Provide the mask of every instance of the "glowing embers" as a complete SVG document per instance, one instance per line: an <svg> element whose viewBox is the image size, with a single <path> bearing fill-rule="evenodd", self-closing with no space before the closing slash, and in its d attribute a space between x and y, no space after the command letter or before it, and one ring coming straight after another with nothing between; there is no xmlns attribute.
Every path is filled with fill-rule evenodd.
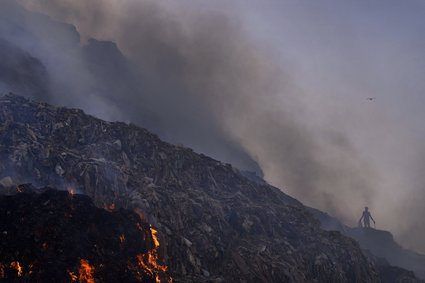
<svg viewBox="0 0 425 283"><path fill-rule="evenodd" d="M94 267L91 265L90 265L88 261L84 259L81 259L80 263L79 276L79 282L82 283L95 283L93 274L94 272Z"/></svg>
<svg viewBox="0 0 425 283"><path fill-rule="evenodd" d="M169 282L173 282L173 279L167 275L168 266L160 263L158 252L158 248L160 247L160 243L158 237L158 231L151 227L149 229L150 235L154 244L153 248L145 254L137 254L137 262L138 266L135 268L130 268L135 270L140 279L141 276L141 272L149 276L155 278L156 283Z"/></svg>
<svg viewBox="0 0 425 283"><path fill-rule="evenodd" d="M22 276L22 268L19 262L20 261L13 261L12 263L11 261L10 267L16 270L19 278L20 277Z"/></svg>
<svg viewBox="0 0 425 283"><path fill-rule="evenodd" d="M116 207L115 203L112 203L108 204L104 204L104 209L110 212L114 211L116 208Z"/></svg>
<svg viewBox="0 0 425 283"><path fill-rule="evenodd" d="M68 275L70 276L71 282L76 282L78 281L78 277L74 272L68 271Z"/></svg>
<svg viewBox="0 0 425 283"><path fill-rule="evenodd" d="M122 234L119 236L119 240L121 244L124 244L126 239L124 234Z"/></svg>
<svg viewBox="0 0 425 283"><path fill-rule="evenodd" d="M78 192L78 186L73 182L69 182L71 183L66 184L66 191L68 191L68 192L71 197L75 196Z"/></svg>
<svg viewBox="0 0 425 283"><path fill-rule="evenodd" d="M158 234L157 230L153 229L155 228L150 227L151 234L155 245L155 249L159 248L160 245L157 234Z"/></svg>
<svg viewBox="0 0 425 283"><path fill-rule="evenodd" d="M0 262L0 279L10 279L5 281L1 280L0 281L3 282L14 282L20 277L28 278L32 276L34 273L33 269L34 265L34 264L31 263L25 266L22 262L15 260L17 261L11 261L10 264L7 264ZM10 278L15 278L15 281L14 281Z"/></svg>
<svg viewBox="0 0 425 283"><path fill-rule="evenodd" d="M13 261L9 264L5 264L0 262L0 279L3 279L7 278L7 273L11 271L9 270L13 270L15 273L16 271L15 276L17 275L17 277L22 277L23 275L23 270L21 265L19 261Z"/></svg>
<svg viewBox="0 0 425 283"><path fill-rule="evenodd" d="M5 231L0 234L0 249L2 253L0 269L0 282L88 282L159 282L163 283L170 282L168 278L168 270L162 255L164 243L162 241L161 234L154 229L144 220L139 219L138 215L128 210L116 209L111 213L94 206L90 198L86 196L78 194L73 195L68 191L47 190L39 194L15 194L9 197L0 198L0 222L8 224L1 228ZM37 241L28 241L33 238Z"/></svg>
<svg viewBox="0 0 425 283"><path fill-rule="evenodd" d="M80 266L78 271L78 275L75 273L71 271L67 271L70 278L71 282L90 283L95 283L94 275L93 274L95 269L94 266L90 265L88 261L84 259L80 259Z"/></svg>

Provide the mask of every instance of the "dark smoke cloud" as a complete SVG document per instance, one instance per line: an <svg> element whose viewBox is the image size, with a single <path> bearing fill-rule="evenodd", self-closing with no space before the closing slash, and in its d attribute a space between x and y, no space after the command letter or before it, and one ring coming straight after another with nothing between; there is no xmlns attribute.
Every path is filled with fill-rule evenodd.
<svg viewBox="0 0 425 283"><path fill-rule="evenodd" d="M163 138L170 141L185 144L246 169L262 173L255 161L230 137L223 133L222 127L214 116L221 114L214 112L215 107L210 105L218 99L225 100L229 92L240 92L239 88L241 76L253 76L256 68L251 62L256 57L255 50L243 45L245 40L225 18L215 17L205 19L188 33L182 24L172 17L167 18L157 5L135 2L124 6L126 17L121 19L116 18L117 30L113 33L120 44L126 48L131 62L122 55L114 43L90 39L82 48L75 47L75 42L71 42L69 50L56 50L52 75L57 75L52 86L53 99L63 104L81 107L96 115L110 120L123 119L141 124L159 134ZM48 8L70 14L77 23L89 19L88 25L92 34L103 33L102 29L114 29L110 21L109 9L98 7L107 7L107 3L95 2L88 3L75 1L70 6L65 3L44 1ZM53 57L51 53L39 55L49 64ZM221 25L222 32L214 32L210 29L214 25ZM62 45L62 39L53 40L52 45ZM73 39L72 31L62 31ZM242 67L248 69L242 73ZM238 62L245 62L243 67ZM126 37L125 33L133 36Z"/></svg>
<svg viewBox="0 0 425 283"><path fill-rule="evenodd" d="M239 167L258 170L256 161L266 172L266 177L274 178L278 176L287 191L306 202L343 217L349 217L346 209L341 210L341 203L346 203L346 197L350 195L350 201L363 202L372 190L364 180L366 173L365 166L358 165L355 157L350 156L351 161L345 161L345 156L352 152L351 147L337 131L330 134L336 137L327 145L321 145L320 140L307 125L303 125L303 106L298 97L302 95L290 78L259 43L252 40L236 20L231 20L224 14L207 12L193 15L174 13L152 2L129 1L115 10L114 2L60 1L41 1L41 9L67 22L76 23L85 36L94 35L102 39L115 39L126 52L127 58L121 54L117 46L109 42L89 40L80 47L74 27L60 24L55 29L45 17L37 24L41 28L29 30L40 37L39 48L33 52L47 65L52 81L51 88L52 101L84 108L89 112L110 120L125 119L141 124L159 133L161 137L174 142L181 142L220 159L234 163ZM46 25L50 25L49 33L43 30ZM60 34L60 37L51 38L49 34ZM283 103L278 100L282 94L285 99ZM322 155L327 150L326 161ZM46 45L50 48L44 53Z"/></svg>
<svg viewBox="0 0 425 283"><path fill-rule="evenodd" d="M82 108L92 114L110 120L124 120L134 122L150 129L169 141L186 145L242 168L264 173L267 180L308 204L329 212L353 224L364 205L374 207L379 219L400 234L415 225L411 220L403 227L396 227L401 220L394 216L401 210L387 208L391 201L386 190L387 185L398 180L387 177L381 160L368 150L359 149L359 138L374 132L379 139L387 129L377 130L367 124L366 120L388 123L389 119L384 112L371 113L361 109L364 105L350 106L357 100L346 90L346 98L332 102L335 97L307 88L316 82L304 77L295 71L302 62L284 61L275 49L271 48L249 29L262 30L255 22L247 26L236 8L229 3L207 4L196 1L76 0L18 0L28 9L49 15L58 22L39 14L28 13L8 1L1 3L0 18L2 37L40 61L48 73L48 94L42 96L51 102ZM321 82L330 93L345 81L336 75L331 83ZM419 239L406 238L417 247L422 243ZM302 49L312 44L304 42L299 51L307 53L312 50ZM320 55L331 62L335 59L324 52ZM298 40L297 36L288 37L287 42ZM352 76L359 67L353 63ZM318 15L313 14L306 18L316 20ZM326 78L326 73L320 72L319 79ZM381 149L379 154L384 155L389 152ZM76 28L60 22L76 24ZM356 111L363 111L360 119ZM337 109L338 113L326 113Z"/></svg>
<svg viewBox="0 0 425 283"><path fill-rule="evenodd" d="M238 22L230 20L226 15L208 12L194 15L185 13L179 14L172 13L152 2L129 1L117 8L114 1L102 2L73 1L71 5L66 1L47 1L44 9L66 21L78 23L83 32L116 39L136 64L137 76L143 80L140 86L144 92L140 94L130 91L118 92L127 102L117 108L132 112L129 118L158 132L163 138L176 142L180 141L202 151L241 167L253 168L251 159L256 159L266 172L267 176L279 176L292 194L313 205L347 218L339 209L349 193L350 199L363 200L371 189L364 180L367 176L365 166L354 167L356 161L343 161L341 156L336 164L322 158L321 149L316 138L306 126L302 126L299 121L303 121L292 108L302 108L297 96L301 95L288 76L259 45L249 38ZM160 120L161 124L141 119L139 108L147 104ZM353 153L348 142L331 145L336 148L328 154L330 160L335 155L340 156L347 152ZM285 102L275 106L279 95L284 95ZM103 81L110 81L107 76ZM103 68L103 64L95 64Z"/></svg>

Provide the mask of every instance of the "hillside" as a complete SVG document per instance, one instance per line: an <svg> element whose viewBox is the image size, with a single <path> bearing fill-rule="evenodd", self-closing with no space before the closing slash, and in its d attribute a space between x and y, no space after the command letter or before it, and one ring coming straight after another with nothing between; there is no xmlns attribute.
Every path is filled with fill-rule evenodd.
<svg viewBox="0 0 425 283"><path fill-rule="evenodd" d="M404 248L396 242L391 232L371 228L367 229L359 228L353 228L345 225L335 218L314 208L306 207L307 210L318 220L319 220L323 229L331 231L338 231L347 236L356 240L367 255L377 264L381 271L385 269L393 275L391 276L394 280L394 274L401 270L400 268L413 271L416 275L423 280L425 279L425 255L419 254ZM408 275L410 273L400 272L400 274ZM392 280L388 282L398 282ZM385 278L389 278L387 275Z"/></svg>
<svg viewBox="0 0 425 283"><path fill-rule="evenodd" d="M425 256L406 249L399 245L394 239L391 232L373 229L366 229L352 228L346 230L345 234L356 240L360 244L362 248L369 251L373 254L378 257L384 258L389 264L414 271L417 276L425 280Z"/></svg>
<svg viewBox="0 0 425 283"><path fill-rule="evenodd" d="M361 251L357 243L337 232L328 232L319 228L320 224L304 208L287 205L288 197L279 190L265 184L261 185L245 178L237 169L186 148L165 143L144 129L122 123L110 123L91 117L76 109L59 108L13 95L8 95L0 98L0 185L5 189L12 188L21 183L32 183L37 186L51 186L66 190L76 190L92 198L97 206L112 209L124 208L133 210L159 231L158 236L162 244L161 252L176 282L352 282L378 282L379 278L374 266Z"/></svg>

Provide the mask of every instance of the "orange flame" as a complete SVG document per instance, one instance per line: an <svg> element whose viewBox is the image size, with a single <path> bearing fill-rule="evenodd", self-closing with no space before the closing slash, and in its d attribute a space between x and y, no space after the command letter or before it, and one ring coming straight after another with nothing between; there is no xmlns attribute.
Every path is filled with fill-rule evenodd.
<svg viewBox="0 0 425 283"><path fill-rule="evenodd" d="M114 211L116 207L115 203L112 203L108 205L106 203L104 206L105 209L110 212Z"/></svg>
<svg viewBox="0 0 425 283"><path fill-rule="evenodd" d="M94 267L90 265L88 261L84 259L81 259L80 263L79 276L79 282L90 283L95 283L93 275L94 269Z"/></svg>
<svg viewBox="0 0 425 283"><path fill-rule="evenodd" d="M29 264L28 270L29 269L28 273L29 275L33 274L33 270L31 269L35 266L33 264Z"/></svg>
<svg viewBox="0 0 425 283"><path fill-rule="evenodd" d="M125 241L125 236L126 235L122 234L119 236L119 240L122 245Z"/></svg>
<svg viewBox="0 0 425 283"><path fill-rule="evenodd" d="M155 228L150 227L151 234L154 241L155 247L156 250L160 245L157 235L158 234L157 230L153 229Z"/></svg>
<svg viewBox="0 0 425 283"><path fill-rule="evenodd" d="M19 262L20 261L13 261L15 262L11 262L10 267L14 269L18 272L18 277L21 277L22 275L22 268Z"/></svg>
<svg viewBox="0 0 425 283"><path fill-rule="evenodd" d="M71 187L70 187L67 189L69 194L72 196L74 196L76 193L75 189Z"/></svg>
<svg viewBox="0 0 425 283"><path fill-rule="evenodd" d="M137 255L138 263L141 268L152 276L155 276L155 280L157 283L161 283L161 276L168 271L168 267L159 263L158 249L160 244L157 234L159 233L154 228L150 227L150 231L154 244L154 248L146 254L141 254ZM167 281L170 283L174 281L170 276Z"/></svg>
<svg viewBox="0 0 425 283"><path fill-rule="evenodd" d="M69 271L68 270L69 277L70 275L71 282L77 282L78 278L73 272Z"/></svg>

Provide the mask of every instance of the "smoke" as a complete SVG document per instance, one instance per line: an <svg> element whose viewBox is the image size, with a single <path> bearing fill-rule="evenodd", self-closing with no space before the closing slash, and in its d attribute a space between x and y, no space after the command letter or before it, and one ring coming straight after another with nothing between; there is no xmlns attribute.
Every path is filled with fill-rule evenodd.
<svg viewBox="0 0 425 283"><path fill-rule="evenodd" d="M25 8L51 16L27 13L7 0L1 4L2 37L39 60L48 72L48 101L80 108L105 119L130 121L151 129L165 140L186 145L241 168L264 173L267 180L307 204L328 212L354 225L364 205L368 205L379 226L393 230L405 244L425 251L425 244L420 236L411 236L423 216L422 158L411 158L422 145L414 143L423 136L405 132L411 121L402 116L413 103L401 103L395 93L402 93L418 80L396 70L407 69L403 61L397 58L401 51L409 53L392 35L401 33L395 23L389 30L381 23L397 14L393 1L381 16L375 6L365 14L365 4L338 4L334 1L325 1L321 4L302 4L298 1L264 1L236 2L220 1L210 4L189 1L83 0L18 0ZM412 63L408 73L415 77L420 68ZM376 102L365 101L367 96L377 96ZM425 235L423 224L415 235ZM76 28L60 22L75 24ZM407 87L404 79L412 83Z"/></svg>
<svg viewBox="0 0 425 283"><path fill-rule="evenodd" d="M356 220L353 215L360 216L362 204L370 206L379 228L390 229L404 245L425 252L425 243L422 238L425 233L423 201L425 197L423 171L423 142L424 137L423 114L425 84L421 78L425 65L422 49L425 45L421 32L425 26L423 15L425 8L423 1L411 1L406 5L400 6L398 1L336 1L326 0L319 3L308 3L301 1L288 1L262 6L272 24L261 28L260 33L269 35L295 63L291 67L293 79L299 83L306 97L302 102L308 109L305 118L315 121L301 120L317 129L314 138L327 145L320 155L320 180L327 182L332 179L331 184L315 183L324 185L329 189L318 189L333 194L332 199L338 199L337 193L345 202L338 203L339 213L346 207L352 223ZM342 165L338 179L328 175L322 170L329 164L336 166ZM349 147L340 148L332 146L332 140L348 143ZM330 129L338 130L340 136L336 140L327 134ZM284 184L285 180L275 174L271 177L275 183ZM338 184L350 189L346 191L331 187ZM368 103L366 97L376 97L375 101ZM354 181L357 185L343 184ZM344 166L344 162L349 162L351 166ZM360 192L364 198L358 198ZM353 197L353 191L358 197Z"/></svg>

